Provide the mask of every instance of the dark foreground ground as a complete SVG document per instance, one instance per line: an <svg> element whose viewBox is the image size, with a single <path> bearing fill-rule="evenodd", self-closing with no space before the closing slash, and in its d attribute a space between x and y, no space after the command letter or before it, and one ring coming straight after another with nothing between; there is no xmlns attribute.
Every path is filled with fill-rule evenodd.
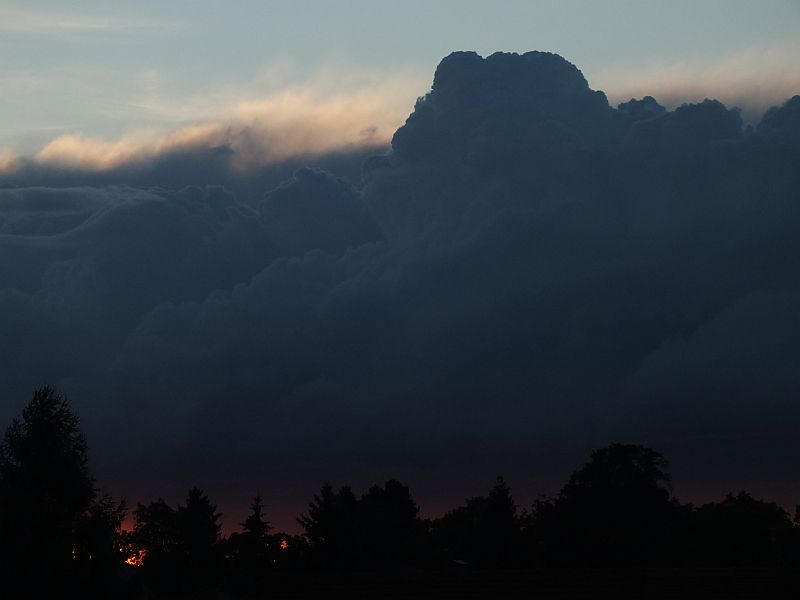
<svg viewBox="0 0 800 600"><path fill-rule="evenodd" d="M540 598L573 599L603 598L664 599L701 598L706 600L719 599L747 599L800 598L800 571L715 569L695 570L660 569L630 570L565 570L541 572L503 572L420 574L354 574L333 576L326 574L282 575L272 581L269 594L259 598L300 599L304 598L413 599L443 598L466 599Z"/></svg>

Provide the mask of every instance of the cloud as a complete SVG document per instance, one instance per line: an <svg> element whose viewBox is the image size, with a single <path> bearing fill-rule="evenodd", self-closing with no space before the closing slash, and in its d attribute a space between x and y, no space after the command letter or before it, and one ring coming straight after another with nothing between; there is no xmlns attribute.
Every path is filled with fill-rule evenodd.
<svg viewBox="0 0 800 600"><path fill-rule="evenodd" d="M10 148L4 148L0 150L0 172L4 171L8 171L12 169L16 162L17 158L14 153Z"/></svg>
<svg viewBox="0 0 800 600"><path fill-rule="evenodd" d="M392 137L391 151L368 159L357 184L317 169L302 169L278 186L249 195L205 184L176 191L155 185L98 185L97 173L66 172L96 185L0 188L0 332L7 343L0 366L8 397L22 399L44 379L61 385L78 403L102 478L122 488L128 470L146 473L155 486L212 482L208 491L242 489L258 479L280 488L310 475L361 469L373 474L423 469L432 481L453 465L492 460L531 473L506 457L559 455L620 438L720 440L720 430L757 438L767 429L794 432L800 422L794 403L800 383L792 367L800 334L795 317L800 284L795 258L800 252L798 97L774 109L753 129L743 129L739 113L714 100L667 110L651 97L613 108L576 67L557 55L536 52L523 55L456 53L440 62L431 88ZM345 148L362 140L359 125L386 118L379 106L389 92L368 88L364 96L276 95L264 105L243 103L226 118L173 134L90 151L66 144L41 163L74 153L87 165L100 165L120 178L143 151L166 173L187 162L187 174L202 184L222 139L222 161L241 154L244 162ZM775 470L788 479L799 457L794 449ZM233 183L248 177L246 169L228 175ZM752 447L752 456L768 456L768 446ZM269 127L293 139L277 141Z"/></svg>
<svg viewBox="0 0 800 600"><path fill-rule="evenodd" d="M784 429L783 415L792 413L793 400L800 391L800 381L793 367L799 359L797 342L800 338L800 319L796 318L800 304L800 293L769 290L758 290L733 299L714 315L691 332L683 332L668 339L657 349L642 360L640 368L627 379L625 395L637 399L625 408L628 418L641 431L652 425L654 416L675 420L675 410L685 411L677 422L684 436L694 428L704 433L733 434L738 431L757 432ZM754 401L763 402L769 409L754 411Z"/></svg>
<svg viewBox="0 0 800 600"><path fill-rule="evenodd" d="M173 28L172 25L144 19L135 19L110 16L96 16L62 12L42 11L35 11L11 7L0 7L0 30L8 33L41 35L65 33L81 33L119 31L135 29L140 30L156 30Z"/></svg>
<svg viewBox="0 0 800 600"><path fill-rule="evenodd" d="M698 60L690 62L664 63L633 67L612 67L600 70L592 74L592 82L606 90L614 103L645 95L651 95L667 106L673 108L685 102L699 102L706 98L715 98L730 106L741 108L746 119L756 123L767 109L800 92L800 73L796 67L796 57L800 51L798 44L785 44L764 48L755 48L742 51L716 62Z"/></svg>
<svg viewBox="0 0 800 600"><path fill-rule="evenodd" d="M269 235L283 254L291 256L303 255L310 251L319 250L338 255L348 249L383 239L382 232L367 212L355 189L344 180L337 179L323 171L304 168L295 172L291 180L266 195L258 209Z"/></svg>
<svg viewBox="0 0 800 600"><path fill-rule="evenodd" d="M225 128L217 124L206 124L186 127L166 134L161 134L154 132L140 132L112 141L88 137L78 134L69 134L58 137L44 146L34 157L35 163L84 170L107 170L132 162L140 162L154 158L160 155L195 145L209 147L223 145L227 142Z"/></svg>
<svg viewBox="0 0 800 600"><path fill-rule="evenodd" d="M347 150L385 147L404 118L407 105L415 98L414 76L400 73L386 78L362 78L355 87L342 91L342 82L333 82L333 75L318 75L304 84L287 87L261 98L236 101L234 94L194 101L194 108L184 109L184 117L192 115L209 117L174 129L153 128L134 131L116 139L110 140L73 133L61 135L46 144L31 159L35 165L89 171L104 171L143 163L179 153L220 148L230 150L234 168L248 169L300 157L311 157ZM154 114L174 114L170 103L147 107ZM227 108L209 108L220 99L230 103ZM9 168L13 162L6 160L5 169Z"/></svg>

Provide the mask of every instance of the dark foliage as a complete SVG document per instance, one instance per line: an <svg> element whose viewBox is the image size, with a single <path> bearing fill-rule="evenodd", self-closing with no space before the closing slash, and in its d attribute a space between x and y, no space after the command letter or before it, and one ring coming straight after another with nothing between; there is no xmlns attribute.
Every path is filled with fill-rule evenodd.
<svg viewBox="0 0 800 600"><path fill-rule="evenodd" d="M83 593L106 591L117 565L115 539L124 511L124 505L113 501L108 495L98 496L88 465L87 444L81 431L79 419L65 397L48 385L36 390L20 416L12 421L0 446L0 566L6 588L22 595L36 596L60 589L82 589Z"/></svg>
<svg viewBox="0 0 800 600"><path fill-rule="evenodd" d="M677 540L683 511L671 494L670 480L665 459L655 451L641 446L615 444L593 452L589 462L572 476L556 498L537 502L530 523L532 537L540 547L538 551L543 562L559 564L600 566L605 565L660 564L674 555L668 551Z"/></svg>
<svg viewBox="0 0 800 600"><path fill-rule="evenodd" d="M374 485L362 496L357 506L357 525L354 532L361 565L395 569L419 564L424 561L424 555L426 548L426 525L418 518L419 508L412 498L409 488L394 480L389 480L384 486Z"/></svg>
<svg viewBox="0 0 800 600"><path fill-rule="evenodd" d="M228 579L236 586L237 591L244 592L259 589L264 583L266 575L273 568L273 546L275 542L270 534L271 527L268 521L264 518L262 500L260 496L256 496L251 506L251 512L241 525L242 530L231 534L224 543L228 575Z"/></svg>
<svg viewBox="0 0 800 600"><path fill-rule="evenodd" d="M150 586L183 596L199 597L212 596L222 583L223 549L221 543L221 515L201 489L193 488L188 492L185 504L174 509L161 499L146 505L139 505L134 514L134 528L131 535L132 551L144 550L141 578Z"/></svg>
<svg viewBox="0 0 800 600"><path fill-rule="evenodd" d="M419 564L425 560L421 553L424 546L426 526L418 517L419 508L414 501L408 488L397 481L391 480L382 487L375 484L358 500L349 487L343 487L335 492L330 484L325 484L309 505L307 513L298 518L311 545L311 558L314 564L328 568L394 568Z"/></svg>
<svg viewBox="0 0 800 600"><path fill-rule="evenodd" d="M691 520L692 559L694 563L712 566L731 566L744 567L756 565L763 567L785 566L796 562L799 549L798 528L784 509L774 503L756 499L746 492L742 491L737 494L728 494L724 500L703 505L693 512Z"/></svg>
<svg viewBox="0 0 800 600"><path fill-rule="evenodd" d="M116 501L108 494L102 494L92 503L84 514L75 532L73 544L73 559L79 571L83 589L93 590L98 596L105 596L118 591L117 579L123 557L120 536L122 522L126 512L125 501Z"/></svg>
<svg viewBox="0 0 800 600"><path fill-rule="evenodd" d="M311 558L313 565L342 568L353 565L358 555L351 535L356 528L357 516L357 500L350 487L346 486L335 490L331 484L325 483L309 504L307 512L296 519L303 529L312 549Z"/></svg>
<svg viewBox="0 0 800 600"><path fill-rule="evenodd" d="M521 546L520 519L517 509L509 488L501 476L487 496L468 498L464 505L449 512L433 523L433 537L437 546L444 554L444 558L451 563L462 563L479 568L498 568L519 566Z"/></svg>
<svg viewBox="0 0 800 600"><path fill-rule="evenodd" d="M477 572L550 572L551 568L674 568L791 568L800 564L800 527L783 508L741 492L702 506L681 505L672 494L667 462L658 452L640 445L613 444L593 452L588 462L572 475L556 497L537 501L529 512L520 512L505 481L500 477L486 496L474 497L430 523L422 519L408 487L395 480L370 487L359 499L348 486L323 485L298 520L305 535L272 534L260 496L256 496L240 531L223 538L218 509L198 487L189 490L184 503L174 507L162 499L136 506L133 531L119 532L125 512L124 504L96 491L88 467L87 449L78 421L65 399L50 387L38 389L20 417L12 422L0 447L0 487L3 572L8 598L35 598L56 592L90 597L212 598L224 592L241 598L262 596L291 580L292 573L393 574Z"/></svg>

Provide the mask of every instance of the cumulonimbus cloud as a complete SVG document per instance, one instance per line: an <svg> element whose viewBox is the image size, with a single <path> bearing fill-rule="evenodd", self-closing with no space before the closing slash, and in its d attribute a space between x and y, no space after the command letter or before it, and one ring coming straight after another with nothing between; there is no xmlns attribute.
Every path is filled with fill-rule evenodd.
<svg viewBox="0 0 800 600"><path fill-rule="evenodd" d="M612 102L619 102L648 95L654 96L659 102L670 108L689 102L699 102L706 98L718 99L727 105L741 109L744 119L756 123L767 109L800 92L800 70L795 57L800 53L800 44L780 45L768 48L753 48L737 53L717 62L706 62L700 61L667 63L641 67L610 67L594 73L590 79L593 84L606 92Z"/></svg>
<svg viewBox="0 0 800 600"><path fill-rule="evenodd" d="M224 147L233 152L233 166L240 168L258 166L301 156L312 156L354 148L387 146L393 133L404 120L419 90L424 88L422 81L412 75L398 74L378 80L369 81L347 91L336 90L316 79L309 83L291 86L262 98L238 101L234 105L219 110L217 117L188 124L170 130L152 129L134 131L113 140L73 133L58 136L43 147L32 159L39 164L93 171L112 169L127 164L155 159L160 156L184 150ZM13 163L10 158L6 158L6 169Z"/></svg>
<svg viewBox="0 0 800 600"><path fill-rule="evenodd" d="M79 171L69 185L48 186L41 179L0 190L0 376L3 386L0 421L8 421L33 387L51 380L77 401L102 480L117 489L141 472L156 486L207 481L210 494L265 480L278 490L358 464L375 473L425 467L430 479L446 476L452 464L498 464L498 457L539 455L617 439L707 439L693 447L719 457L719 433L761 440L790 435L793 443L771 467L788 487L798 464L800 328L799 207L800 97L791 99L746 133L739 114L714 101L668 111L652 100L628 103L615 112L575 66L554 54L535 52L523 55L454 53L439 64L431 90L392 139L393 152L367 160L361 187L315 169L304 169L266 194L246 196L207 183L202 160L187 169L197 185L171 192L162 184L99 186ZM363 94L340 94L321 84L274 94L263 102L239 102L224 116L146 139L133 136L94 148L84 138L50 145L37 161L73 159L97 168L180 149L225 142L241 157L265 158L389 138L383 124L413 108L391 94L406 83L362 86ZM739 465L764 463L775 448L753 442ZM698 453L688 466L704 477L716 477L718 471ZM508 465L530 475L530 464Z"/></svg>

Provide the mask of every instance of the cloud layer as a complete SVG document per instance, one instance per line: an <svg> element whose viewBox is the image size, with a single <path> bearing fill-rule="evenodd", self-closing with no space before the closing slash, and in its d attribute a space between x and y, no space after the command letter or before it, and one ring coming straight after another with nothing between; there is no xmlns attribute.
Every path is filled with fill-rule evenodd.
<svg viewBox="0 0 800 600"><path fill-rule="evenodd" d="M238 98L231 92L219 97L195 100L194 106L176 107L164 100L151 102L145 97L138 103L152 115L163 115L167 120L177 113L198 117L191 123L175 128L153 127L136 130L112 140L72 133L62 134L48 142L31 157L12 157L9 150L5 151L0 171L12 172L33 168L65 169L92 172L104 172L141 166L163 158L196 152L223 149L228 152L232 169L248 170L301 157L309 158L334 152L384 148L402 121L420 83L416 77L403 74L380 78L366 76L352 82L353 87L347 90L330 74L321 73L300 85L291 85L256 99Z"/></svg>
<svg viewBox="0 0 800 600"><path fill-rule="evenodd" d="M259 198L243 197L221 187L200 186L171 191L158 186L24 187L0 189L0 332L6 341L0 353L7 420L41 381L56 382L72 395L84 417L103 475L124 488L140 473L165 486L196 482L214 489L241 489L266 480L277 488L341 473L426 472L429 480L445 476L449 465L492 462L492 469L515 468L513 457L539 456L616 439L711 439L715 436L795 435L800 417L795 405L800 382L793 366L800 361L800 271L796 266L800 220L800 96L769 112L755 129L744 129L740 114L713 100L668 111L651 97L611 107L604 93L590 89L580 70L555 54L452 54L439 64L432 89L393 136L391 151L366 160L359 184L316 169L305 169ZM349 99L342 97L307 117L308 138L277 140L253 155L327 152L364 139ZM260 116L282 114L279 100L266 107L244 107L241 120L257 130ZM228 151L249 156L242 127L222 139ZM791 479L797 452L783 458L782 478ZM381 119L380 96L369 97L367 114ZM206 161L186 170L205 183ZM710 476L699 457L691 469ZM286 104L309 108L295 97Z"/></svg>
<svg viewBox="0 0 800 600"><path fill-rule="evenodd" d="M645 95L654 96L667 107L674 108L686 102L699 102L707 98L715 98L732 107L739 107L747 120L754 123L758 122L765 111L800 91L800 73L796 67L795 57L800 51L800 46L795 44L764 48L750 49L716 62L700 61L651 65L633 68L610 68L594 73L592 81L608 91L612 99L618 102Z"/></svg>

